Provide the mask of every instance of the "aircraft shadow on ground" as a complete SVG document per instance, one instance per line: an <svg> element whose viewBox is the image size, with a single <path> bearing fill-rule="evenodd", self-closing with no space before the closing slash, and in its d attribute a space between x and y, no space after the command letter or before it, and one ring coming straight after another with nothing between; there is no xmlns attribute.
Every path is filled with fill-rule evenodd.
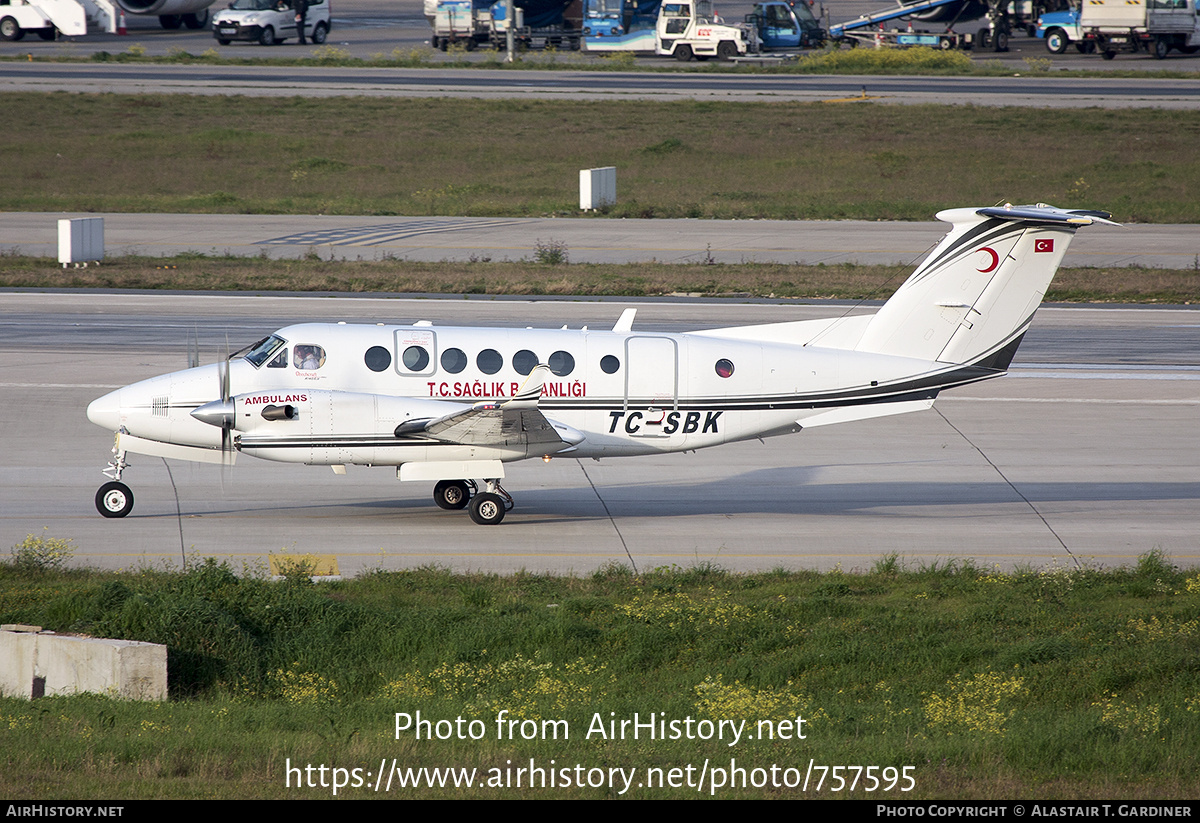
<svg viewBox="0 0 1200 823"><path fill-rule="evenodd" d="M872 481L823 483L816 479L821 467L764 469L702 482L598 484L603 506L589 487L551 488L522 488L514 482L509 488L517 503L511 516L520 516L523 522L606 520L605 505L613 517L692 517L706 515L821 515L899 516L906 511L919 516L972 517L996 512L992 507L1027 504L1004 481ZM1021 495L1038 507L1090 507L1123 503L1136 507L1165 501L1200 500L1200 482L1081 482L1037 482L1016 484ZM182 493L184 518L293 512L322 517L367 512L377 515L442 514L427 496L386 497L386 487L381 486L379 499L337 500L297 500L284 504L255 501L209 508L190 506ZM147 517L175 517L175 512L161 511Z"/></svg>

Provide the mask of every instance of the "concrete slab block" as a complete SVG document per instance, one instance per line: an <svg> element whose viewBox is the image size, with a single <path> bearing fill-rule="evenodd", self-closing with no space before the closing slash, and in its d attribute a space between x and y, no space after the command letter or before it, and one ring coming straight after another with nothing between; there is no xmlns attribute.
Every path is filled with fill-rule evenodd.
<svg viewBox="0 0 1200 823"><path fill-rule="evenodd" d="M72 694L89 692L136 700L165 700L167 696L167 646L135 641L70 636L44 632L39 633L0 631L0 691L7 695L34 698L46 695Z"/></svg>

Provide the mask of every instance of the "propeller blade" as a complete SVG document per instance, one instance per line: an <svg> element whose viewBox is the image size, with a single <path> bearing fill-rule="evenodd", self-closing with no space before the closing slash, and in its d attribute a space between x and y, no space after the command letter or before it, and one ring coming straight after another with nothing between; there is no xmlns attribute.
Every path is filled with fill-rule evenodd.
<svg viewBox="0 0 1200 823"><path fill-rule="evenodd" d="M198 328L194 328L193 333L188 336L188 368L195 368L199 366L199 351Z"/></svg>

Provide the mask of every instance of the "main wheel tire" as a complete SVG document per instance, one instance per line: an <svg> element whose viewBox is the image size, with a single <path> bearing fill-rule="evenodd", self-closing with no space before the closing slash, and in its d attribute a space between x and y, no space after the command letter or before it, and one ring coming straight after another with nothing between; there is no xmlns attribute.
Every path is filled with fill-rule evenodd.
<svg viewBox="0 0 1200 823"><path fill-rule="evenodd" d="M498 525L504 518L506 512L504 500L498 495L488 492L482 492L472 497L469 506L469 514L474 523L481 525Z"/></svg>
<svg viewBox="0 0 1200 823"><path fill-rule="evenodd" d="M445 480L438 482L435 486L433 495L435 503L442 509L451 510L460 510L468 506L470 499L470 491L466 481L456 480L449 481Z"/></svg>
<svg viewBox="0 0 1200 823"><path fill-rule="evenodd" d="M277 43L275 32L272 26L267 26L262 29L258 41L261 45L267 46L271 46Z"/></svg>
<svg viewBox="0 0 1200 823"><path fill-rule="evenodd" d="M1045 42L1048 51L1053 54L1063 54L1067 49L1069 41L1064 32L1059 29L1052 29L1046 33Z"/></svg>
<svg viewBox="0 0 1200 823"><path fill-rule="evenodd" d="M718 45L716 54L718 59L722 61L727 61L731 60L738 55L737 45L731 41L721 41Z"/></svg>
<svg viewBox="0 0 1200 823"><path fill-rule="evenodd" d="M680 62L688 62L692 60L693 54L692 48L689 45L681 44L677 45L673 53L676 60Z"/></svg>
<svg viewBox="0 0 1200 823"><path fill-rule="evenodd" d="M311 33L310 39L313 44L318 45L325 43L328 31L326 24L322 22L315 25Z"/></svg>
<svg viewBox="0 0 1200 823"><path fill-rule="evenodd" d="M159 18L160 24L163 29L170 30L177 30L183 25L183 17L180 15L160 15Z"/></svg>
<svg viewBox="0 0 1200 823"><path fill-rule="evenodd" d="M194 30L199 30L205 28L209 21L209 11L207 9L196 13L190 13L182 15L182 22L187 29Z"/></svg>
<svg viewBox="0 0 1200 823"><path fill-rule="evenodd" d="M96 507L100 514L107 518L119 518L124 517L132 510L134 503L134 497L129 487L119 481L112 481L102 485L97 492L95 498Z"/></svg>
<svg viewBox="0 0 1200 823"><path fill-rule="evenodd" d="M1152 53L1155 58L1160 60L1166 58L1171 48L1171 45L1166 37L1158 37L1154 42L1152 48Z"/></svg>
<svg viewBox="0 0 1200 823"><path fill-rule="evenodd" d="M24 32L18 22L13 17L4 17L0 22L0 38L10 41L18 41L23 38Z"/></svg>
<svg viewBox="0 0 1200 823"><path fill-rule="evenodd" d="M993 49L995 53L1006 52L1009 50L1009 37L1007 32L1003 31L1000 31L995 34L993 45Z"/></svg>

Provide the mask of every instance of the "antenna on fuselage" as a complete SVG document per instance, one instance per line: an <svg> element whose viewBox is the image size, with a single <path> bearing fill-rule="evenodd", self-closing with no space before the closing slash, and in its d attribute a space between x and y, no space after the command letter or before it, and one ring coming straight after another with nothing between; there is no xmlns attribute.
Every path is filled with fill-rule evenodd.
<svg viewBox="0 0 1200 823"><path fill-rule="evenodd" d="M622 313L612 330L614 332L631 332L633 323L637 310L636 308L627 308Z"/></svg>

